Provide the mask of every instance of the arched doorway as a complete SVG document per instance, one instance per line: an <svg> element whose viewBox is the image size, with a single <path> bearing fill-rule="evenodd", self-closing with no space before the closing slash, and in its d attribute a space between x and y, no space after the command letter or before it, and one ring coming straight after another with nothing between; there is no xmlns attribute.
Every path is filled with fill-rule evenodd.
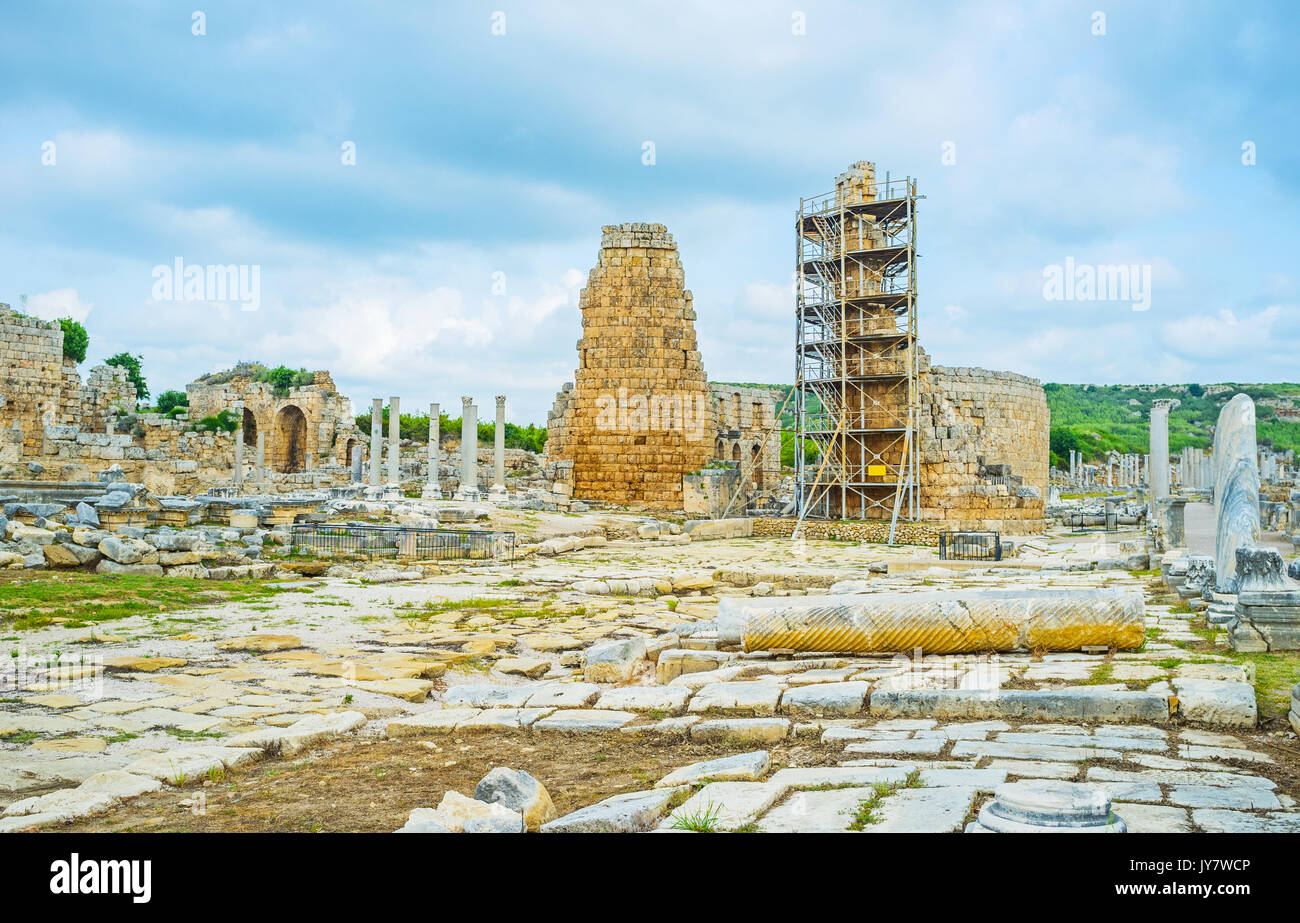
<svg viewBox="0 0 1300 923"><path fill-rule="evenodd" d="M761 465L760 448L757 443L753 445L751 455L751 479L754 487L759 490L763 489L763 474Z"/></svg>
<svg viewBox="0 0 1300 923"><path fill-rule="evenodd" d="M352 463L353 450L358 444L358 440L351 438L347 440L345 449L344 462L345 465L351 465Z"/></svg>
<svg viewBox="0 0 1300 923"><path fill-rule="evenodd" d="M732 445L732 461L739 463L741 460L741 451L739 442Z"/></svg>
<svg viewBox="0 0 1300 923"><path fill-rule="evenodd" d="M244 407L242 417L242 424L243 440L245 445L251 447L256 447L257 439L257 425L256 418L250 409Z"/></svg>
<svg viewBox="0 0 1300 923"><path fill-rule="evenodd" d="M272 469L282 473L295 473L305 470L305 461L307 426L306 418L302 410L294 405L286 405L277 413L275 442Z"/></svg>

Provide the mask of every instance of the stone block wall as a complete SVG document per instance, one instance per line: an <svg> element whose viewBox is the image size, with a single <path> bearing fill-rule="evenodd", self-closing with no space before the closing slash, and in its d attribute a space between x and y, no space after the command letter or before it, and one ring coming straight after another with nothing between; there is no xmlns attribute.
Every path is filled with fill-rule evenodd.
<svg viewBox="0 0 1300 923"><path fill-rule="evenodd" d="M10 310L8 305L0 305L0 412L5 426L21 429L24 435L24 452L36 453L40 451L44 422L57 422L65 407L62 394L65 386L62 331L58 323L19 314Z"/></svg>
<svg viewBox="0 0 1300 923"><path fill-rule="evenodd" d="M701 470L713 456L716 414L696 341L691 293L684 288L684 274L674 240L663 225L635 223L604 227L599 260L580 296L583 330L574 387L561 392L548 421L548 459L573 462L573 497L673 509L683 507L683 475Z"/></svg>
<svg viewBox="0 0 1300 923"><path fill-rule="evenodd" d="M63 356L63 332L57 321L46 321L14 312L6 305L0 303L0 426L23 431L23 455L41 455L46 425L71 426L86 432L105 432L106 415L117 408L127 411L135 410L136 395L124 369L101 364L92 368L83 386L75 361Z"/></svg>
<svg viewBox="0 0 1300 923"><path fill-rule="evenodd" d="M736 462L750 477L750 485L756 490L771 490L778 486L780 475L780 432L777 417L777 392L772 389L711 384L717 422L713 458Z"/></svg>
<svg viewBox="0 0 1300 923"><path fill-rule="evenodd" d="M186 386L190 420L199 420L243 404L242 432L250 462L255 462L257 434L264 433L267 467L275 473L299 473L324 464L349 465L352 445L360 445L368 452L368 437L356 428L350 400L339 394L328 371L315 371L313 384L291 388L287 395L278 395L272 385L237 371L203 376Z"/></svg>
<svg viewBox="0 0 1300 923"><path fill-rule="evenodd" d="M1050 418L1043 389L1037 380L1012 373L973 368L929 367L928 360L921 362L919 424L921 519L942 522L946 529L997 530L1014 534L1040 534L1044 529L1044 502L1048 486Z"/></svg>

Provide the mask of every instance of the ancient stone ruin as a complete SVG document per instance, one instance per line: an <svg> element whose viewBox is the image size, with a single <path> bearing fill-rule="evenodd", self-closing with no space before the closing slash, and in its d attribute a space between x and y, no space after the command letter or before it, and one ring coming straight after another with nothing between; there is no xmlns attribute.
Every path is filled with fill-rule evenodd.
<svg viewBox="0 0 1300 923"><path fill-rule="evenodd" d="M243 365L228 371L204 376L186 385L190 419L203 419L229 409L238 414L241 436L249 462L253 461L261 436L267 465L274 473L295 474L327 464L350 466L352 448L363 444L363 435L355 425L351 401L339 394L329 373L325 371L310 373L311 381L279 391L272 382L257 377L258 367Z"/></svg>
<svg viewBox="0 0 1300 923"><path fill-rule="evenodd" d="M572 391L561 391L548 422L548 455L552 461L572 461L573 495L578 498L672 508L683 506L682 476L701 470L713 458L716 435L715 409L694 333L695 313L674 240L663 225L635 223L604 227L599 258L580 297L584 337L578 342L579 362Z"/></svg>

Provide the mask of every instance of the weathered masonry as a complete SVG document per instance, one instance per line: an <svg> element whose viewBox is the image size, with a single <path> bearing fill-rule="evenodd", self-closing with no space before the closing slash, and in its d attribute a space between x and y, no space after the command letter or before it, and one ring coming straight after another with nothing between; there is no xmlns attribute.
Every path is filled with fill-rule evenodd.
<svg viewBox="0 0 1300 923"><path fill-rule="evenodd" d="M1044 391L1036 380L1007 372L933 366L917 341L916 290L916 185L913 179L877 181L874 163L862 161L837 178L834 192L801 201L796 231L799 242L796 357L799 377L797 502L801 516L819 519L930 521L954 529L990 529L1024 534L1042 532L1049 463L1049 418ZM816 459L804 463L804 446L814 447Z"/></svg>
<svg viewBox="0 0 1300 923"><path fill-rule="evenodd" d="M230 371L204 376L186 386L191 420L219 414L223 409L239 412L242 438L246 447L255 450L260 433L264 438L267 465L272 472L290 474L313 470L321 464L349 465L353 446L364 446L362 434L356 429L350 401L338 393L330 374L325 371L314 371L311 382L279 392L271 382L255 380L249 368L237 367Z"/></svg>
<svg viewBox="0 0 1300 923"><path fill-rule="evenodd" d="M572 461L573 497L672 508L683 506L682 476L702 469L713 457L716 429L715 409L694 332L695 313L674 240L663 225L634 223L604 227L599 260L580 296L583 330L573 388L560 392L548 421L548 456L551 461Z"/></svg>

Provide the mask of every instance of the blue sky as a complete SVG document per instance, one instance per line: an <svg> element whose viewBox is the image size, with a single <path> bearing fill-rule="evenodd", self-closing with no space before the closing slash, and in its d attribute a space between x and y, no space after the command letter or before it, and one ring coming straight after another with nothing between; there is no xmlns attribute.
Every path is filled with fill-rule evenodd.
<svg viewBox="0 0 1300 923"><path fill-rule="evenodd" d="M509 395L511 420L539 422L576 363L577 295L597 257L602 224L662 221L678 239L706 368L712 380L793 380L793 214L800 197L822 193L856 159L919 178L920 340L936 363L1005 369L1061 382L1293 381L1300 342L1300 88L1294 60L1300 17L1294 4L1044 2L927 4L779 3L257 3L192 1L185 3L12 4L0 18L0 214L0 299L44 315L82 318L91 335L90 364L122 349L140 354L154 394L243 359L327 369L359 409L373 396L401 395L406 408L436 400L458 413L459 395ZM259 265L262 305L153 301L153 267L181 257L189 264ZM1048 301L1042 293L1045 267L1075 264L1150 266L1150 310L1117 301ZM355 144L356 165L342 164L344 143ZM655 164L643 164L644 142L654 142ZM197 8L207 34L193 34Z"/></svg>

